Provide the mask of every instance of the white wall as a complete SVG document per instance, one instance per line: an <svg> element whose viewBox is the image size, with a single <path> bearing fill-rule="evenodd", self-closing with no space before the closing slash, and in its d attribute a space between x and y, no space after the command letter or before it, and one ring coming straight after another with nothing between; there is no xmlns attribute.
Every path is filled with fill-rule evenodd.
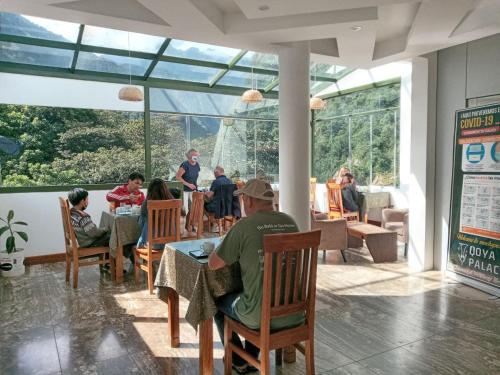
<svg viewBox="0 0 500 375"><path fill-rule="evenodd" d="M500 94L500 33L493 36L479 40L445 49L438 52L436 125L437 124L435 143L436 152L435 215L434 256L434 268L442 270L446 270L449 228L449 216L451 196L452 165L454 132L455 110L466 108L467 100L472 98Z"/></svg>
<svg viewBox="0 0 500 375"><path fill-rule="evenodd" d="M15 244L25 249L26 253L25 256L34 256L65 252L62 222L58 199L59 196L67 197L67 191L61 192L8 193L0 194L0 217L5 218L9 209L15 210L15 219L27 222L29 226L24 230L28 233L29 239L27 245L20 241ZM109 206L105 198L107 191L89 191L89 206L87 211L92 217L95 222L98 226L102 211L109 211ZM4 246L3 240L0 244L2 250Z"/></svg>
<svg viewBox="0 0 500 375"><path fill-rule="evenodd" d="M0 73L0 103L7 104L35 105L60 107L116 110L133 111L144 111L144 102L131 102L123 101L118 99L118 92L124 85L118 84L47 77L4 73Z"/></svg>

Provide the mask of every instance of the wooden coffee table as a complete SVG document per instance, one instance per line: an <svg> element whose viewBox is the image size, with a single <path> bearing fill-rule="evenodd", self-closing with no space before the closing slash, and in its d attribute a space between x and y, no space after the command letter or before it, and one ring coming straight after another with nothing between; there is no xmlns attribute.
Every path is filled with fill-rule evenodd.
<svg viewBox="0 0 500 375"><path fill-rule="evenodd" d="M348 243L350 247L363 247L363 239L366 243L366 245L370 252L375 263L391 262L397 260L397 233L374 225L355 221L347 221Z"/></svg>

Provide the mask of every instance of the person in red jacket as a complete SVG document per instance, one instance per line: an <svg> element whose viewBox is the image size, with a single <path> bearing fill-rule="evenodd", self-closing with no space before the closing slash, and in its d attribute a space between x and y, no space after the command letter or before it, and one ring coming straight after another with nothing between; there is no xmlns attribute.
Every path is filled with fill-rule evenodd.
<svg viewBox="0 0 500 375"><path fill-rule="evenodd" d="M121 185L116 187L106 195L107 201L114 203L115 207L119 207L121 204L134 205L141 205L145 198L144 193L140 190L145 179L143 175L137 172L130 173L127 184Z"/></svg>

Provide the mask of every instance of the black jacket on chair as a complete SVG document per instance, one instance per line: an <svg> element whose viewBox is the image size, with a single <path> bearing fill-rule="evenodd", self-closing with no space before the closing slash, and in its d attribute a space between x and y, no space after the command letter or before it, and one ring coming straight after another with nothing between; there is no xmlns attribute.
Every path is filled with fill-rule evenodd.
<svg viewBox="0 0 500 375"><path fill-rule="evenodd" d="M222 185L216 190L214 194L215 208L215 218L218 219L223 218L226 216L233 216L237 218L241 218L241 211L240 204L238 196L234 196L233 193L237 190L237 186L234 184L225 184L227 185Z"/></svg>

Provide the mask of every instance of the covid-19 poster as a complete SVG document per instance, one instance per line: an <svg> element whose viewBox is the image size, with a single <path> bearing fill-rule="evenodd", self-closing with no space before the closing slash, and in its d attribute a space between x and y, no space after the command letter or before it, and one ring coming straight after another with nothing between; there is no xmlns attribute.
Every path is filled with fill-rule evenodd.
<svg viewBox="0 0 500 375"><path fill-rule="evenodd" d="M451 208L450 215L450 232L448 262L448 270L500 289L499 277L500 273L500 104L461 110L456 112Z"/></svg>

